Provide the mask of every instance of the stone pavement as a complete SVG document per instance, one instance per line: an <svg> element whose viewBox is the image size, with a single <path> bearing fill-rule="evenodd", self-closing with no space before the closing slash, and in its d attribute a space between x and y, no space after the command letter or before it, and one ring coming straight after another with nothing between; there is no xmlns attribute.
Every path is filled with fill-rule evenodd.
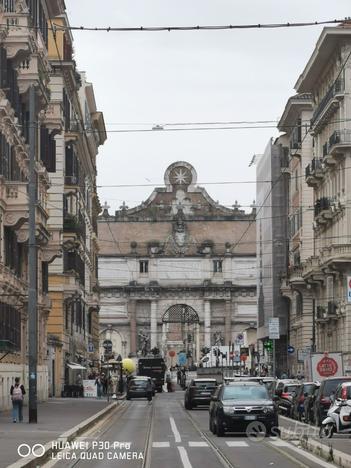
<svg viewBox="0 0 351 468"><path fill-rule="evenodd" d="M40 443L44 444L52 440L103 409L109 404L106 398L100 400L87 398L51 398L48 402L38 404L38 424L28 424L28 407L24 407L23 411L24 415L24 423L13 423L10 411L0 412L0 468L4 468L19 459L17 451L18 446L22 443L26 443L32 445L36 443ZM110 399L110 403L115 400Z"/></svg>

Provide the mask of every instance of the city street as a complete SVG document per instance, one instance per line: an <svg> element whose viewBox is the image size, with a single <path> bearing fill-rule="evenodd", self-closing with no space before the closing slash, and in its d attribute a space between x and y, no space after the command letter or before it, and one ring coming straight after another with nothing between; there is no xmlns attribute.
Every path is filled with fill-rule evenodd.
<svg viewBox="0 0 351 468"><path fill-rule="evenodd" d="M51 460L45 467L66 468L74 466L104 467L117 465L123 467L143 467L162 468L166 466L190 468L234 467L274 466L287 468L294 467L330 467L334 466L306 452L289 442L276 438L268 437L261 441L250 440L247 436L230 434L222 438L213 435L208 428L208 408L185 411L183 404L183 392L157 394L151 405L143 399L123 402L113 417L79 440L90 449L67 452L59 455L67 460ZM122 443L131 443L129 450L124 450ZM138 459L126 459L129 451L131 457L141 457ZM115 455L121 457L118 461L111 458Z"/></svg>

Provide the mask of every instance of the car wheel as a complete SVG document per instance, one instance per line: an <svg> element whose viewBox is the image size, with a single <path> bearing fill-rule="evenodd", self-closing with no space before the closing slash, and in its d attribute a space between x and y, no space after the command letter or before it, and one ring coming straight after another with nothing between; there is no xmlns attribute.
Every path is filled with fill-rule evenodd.
<svg viewBox="0 0 351 468"><path fill-rule="evenodd" d="M215 433L213 422L211 417L209 420L209 430L213 433Z"/></svg>
<svg viewBox="0 0 351 468"><path fill-rule="evenodd" d="M217 417L216 430L216 435L219 437L223 437L225 434L225 432L222 425L219 422Z"/></svg>
<svg viewBox="0 0 351 468"><path fill-rule="evenodd" d="M185 409L189 410L193 409L192 408L191 404L187 401L186 400L184 404L185 408Z"/></svg>

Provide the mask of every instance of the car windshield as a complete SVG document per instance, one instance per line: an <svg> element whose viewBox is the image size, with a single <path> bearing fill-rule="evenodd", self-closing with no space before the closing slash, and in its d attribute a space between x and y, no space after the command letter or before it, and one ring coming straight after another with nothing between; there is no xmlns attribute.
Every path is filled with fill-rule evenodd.
<svg viewBox="0 0 351 468"><path fill-rule="evenodd" d="M262 386L248 386L244 385L242 386L228 386L224 388L223 400L250 400L269 399L266 387Z"/></svg>
<svg viewBox="0 0 351 468"><path fill-rule="evenodd" d="M348 381L350 381L351 379L332 379L334 380L329 380L325 382L323 393L324 396L329 396L333 393L334 393L336 389L339 384Z"/></svg>
<svg viewBox="0 0 351 468"><path fill-rule="evenodd" d="M131 380L131 385L135 386L139 386L142 387L147 385L147 381L145 380L133 380L132 382Z"/></svg>

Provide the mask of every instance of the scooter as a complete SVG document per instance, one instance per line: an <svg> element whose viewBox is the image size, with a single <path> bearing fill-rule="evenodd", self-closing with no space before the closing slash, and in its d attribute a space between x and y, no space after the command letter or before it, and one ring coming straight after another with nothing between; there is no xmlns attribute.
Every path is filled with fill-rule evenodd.
<svg viewBox="0 0 351 468"><path fill-rule="evenodd" d="M343 433L351 433L351 400L335 399L332 404L328 411L327 416L322 422L319 435L322 438L331 438L334 433L340 434Z"/></svg>

